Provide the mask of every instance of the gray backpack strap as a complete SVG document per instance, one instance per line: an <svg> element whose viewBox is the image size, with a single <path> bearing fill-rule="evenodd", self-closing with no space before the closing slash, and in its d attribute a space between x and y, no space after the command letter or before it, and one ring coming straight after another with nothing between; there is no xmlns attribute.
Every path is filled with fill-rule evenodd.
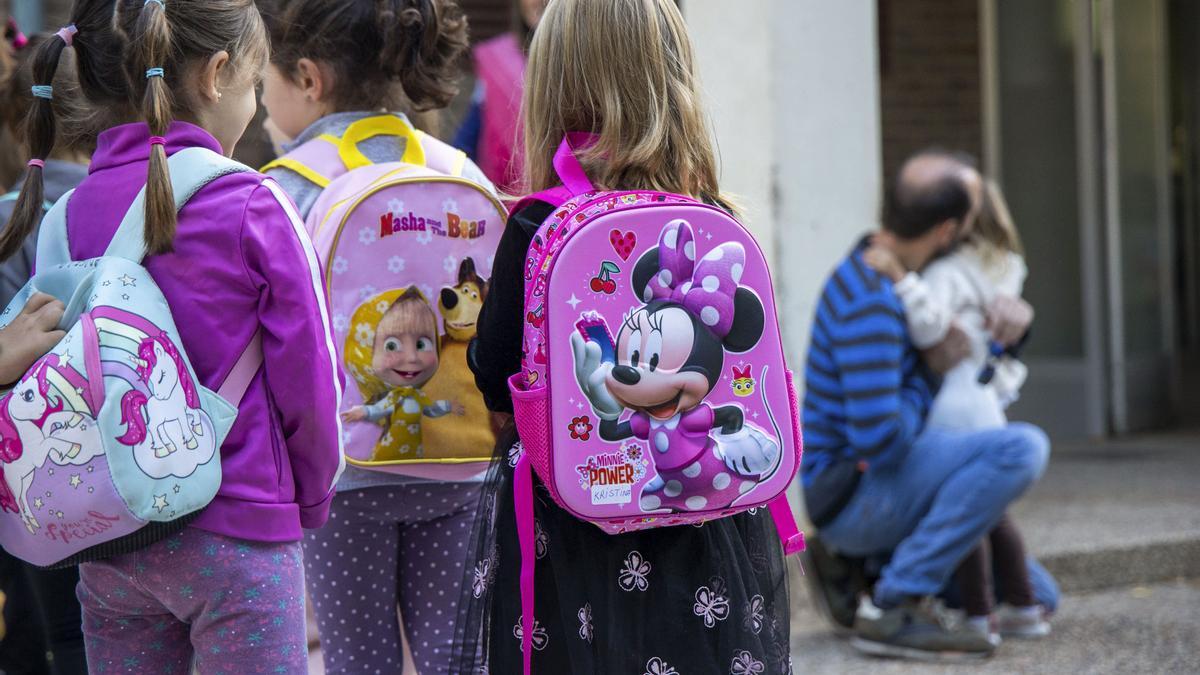
<svg viewBox="0 0 1200 675"><path fill-rule="evenodd" d="M220 177L234 173L253 172L251 168L205 148L191 147L177 152L168 159L169 172L177 211L183 207L197 192L210 182ZM104 255L121 257L140 263L145 255L144 211L145 197L144 186L124 216Z"/></svg>
<svg viewBox="0 0 1200 675"><path fill-rule="evenodd" d="M68 203L74 191L70 190L61 197L49 210L42 220L38 234L35 270L46 270L71 262L67 234L66 215Z"/></svg>

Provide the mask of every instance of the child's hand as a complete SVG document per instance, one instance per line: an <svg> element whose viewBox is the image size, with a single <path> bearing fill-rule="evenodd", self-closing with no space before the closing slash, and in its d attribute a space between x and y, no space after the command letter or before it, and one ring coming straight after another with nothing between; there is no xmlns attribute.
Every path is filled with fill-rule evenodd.
<svg viewBox="0 0 1200 675"><path fill-rule="evenodd" d="M466 410L464 406L458 402L454 402L452 405L452 412L457 416L465 416Z"/></svg>
<svg viewBox="0 0 1200 675"><path fill-rule="evenodd" d="M891 279L893 283L898 282L906 275L907 271L892 251L879 245L873 241L870 246L864 253L864 260L873 269Z"/></svg>
<svg viewBox="0 0 1200 675"><path fill-rule="evenodd" d="M0 332L0 384L10 384L16 382L33 363L61 341L66 334L57 328L65 309L63 303L49 295L36 292L29 300L18 316Z"/></svg>
<svg viewBox="0 0 1200 675"><path fill-rule="evenodd" d="M357 406L342 413L341 416L343 422L359 422L367 419L367 414L365 408L362 406Z"/></svg>
<svg viewBox="0 0 1200 675"><path fill-rule="evenodd" d="M971 355L971 341L966 332L955 322L942 342L922 352L924 360L931 370L940 375L944 375L965 359Z"/></svg>

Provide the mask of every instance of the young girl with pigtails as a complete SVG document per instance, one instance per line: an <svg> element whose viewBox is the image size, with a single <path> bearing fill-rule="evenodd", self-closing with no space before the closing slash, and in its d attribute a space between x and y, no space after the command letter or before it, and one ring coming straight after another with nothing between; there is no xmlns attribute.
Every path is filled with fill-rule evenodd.
<svg viewBox="0 0 1200 675"><path fill-rule="evenodd" d="M172 336L186 351L200 383L213 389L219 386L257 334L261 340L263 360L242 398L237 418L220 451L222 481L215 499L185 528L140 550L82 564L78 589L90 672L205 673L303 673L307 671L301 531L324 524L342 463L338 412L340 387L317 260L295 209L277 184L260 174L243 170L208 181L177 212L172 185L170 157L186 149L185 158L231 154L255 111L255 85L268 54L267 35L253 0L76 0L64 38L43 43L32 59L37 87L50 87L63 50L74 50L80 88L88 107L106 122L86 177L69 197L66 210L69 253L75 261L103 256L127 209L145 186L144 266L168 302L180 335ZM48 97L39 96L28 118L26 133L33 158L12 218L0 239L0 257L18 252L42 212L44 163L56 140L58 124Z"/></svg>

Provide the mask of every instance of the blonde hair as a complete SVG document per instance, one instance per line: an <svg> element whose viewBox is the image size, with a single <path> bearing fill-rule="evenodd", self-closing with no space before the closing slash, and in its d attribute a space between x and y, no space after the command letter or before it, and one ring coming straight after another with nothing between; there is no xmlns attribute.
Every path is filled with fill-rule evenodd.
<svg viewBox="0 0 1200 675"><path fill-rule="evenodd" d="M1024 257L1024 248L1006 201L998 185L993 180L985 179L984 184L983 199L979 215L972 230L967 237L967 243L973 246L980 252L986 267L997 267L1007 259L1007 252Z"/></svg>
<svg viewBox="0 0 1200 675"><path fill-rule="evenodd" d="M701 104L692 46L682 17L672 0L556 0L550 2L532 40L523 100L526 186L531 192L555 187L559 182L553 168L553 157L566 132L590 132L598 135L595 144L577 154L588 177L599 189L647 189L684 194L719 204L728 204L719 192L716 163L709 126Z"/></svg>

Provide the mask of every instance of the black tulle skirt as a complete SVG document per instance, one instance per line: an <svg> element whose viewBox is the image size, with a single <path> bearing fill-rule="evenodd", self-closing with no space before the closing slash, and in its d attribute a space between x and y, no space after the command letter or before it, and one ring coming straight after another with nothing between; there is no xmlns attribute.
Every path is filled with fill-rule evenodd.
<svg viewBox="0 0 1200 675"><path fill-rule="evenodd" d="M559 508L535 479L536 560L533 674L538 675L705 675L709 674L770 675L789 673L789 605L785 563L774 525L766 508L694 526L679 526L611 536ZM452 673L522 674L519 578L520 560L513 500L513 466L508 455L515 436L508 432L484 488L456 631L458 646Z"/></svg>

